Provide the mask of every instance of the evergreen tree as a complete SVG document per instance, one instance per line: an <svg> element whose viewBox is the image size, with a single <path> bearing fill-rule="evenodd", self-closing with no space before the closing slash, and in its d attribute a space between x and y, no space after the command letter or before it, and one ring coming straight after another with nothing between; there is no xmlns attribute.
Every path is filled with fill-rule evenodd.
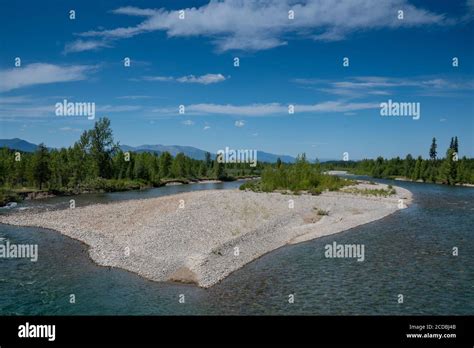
<svg viewBox="0 0 474 348"><path fill-rule="evenodd" d="M421 175L421 166L422 160L421 156L419 156L416 161L412 177L412 180L416 181L420 179Z"/></svg>
<svg viewBox="0 0 474 348"><path fill-rule="evenodd" d="M458 146L458 140L457 135L454 139L453 146L453 148L457 155L458 153L459 155Z"/></svg>
<svg viewBox="0 0 474 348"><path fill-rule="evenodd" d="M38 185L40 190L43 188L43 184L47 183L50 178L51 174L49 166L49 155L48 150L45 145L42 143L38 145L38 147L33 158L33 168L32 166L33 173L33 177Z"/></svg>
<svg viewBox="0 0 474 348"><path fill-rule="evenodd" d="M431 160L436 160L437 154L437 148L436 139L437 138L433 137L432 142L429 153Z"/></svg>
<svg viewBox="0 0 474 348"><path fill-rule="evenodd" d="M172 157L170 153L168 152L163 152L160 157L159 159L160 177L163 178L168 178L170 175L172 161Z"/></svg>
<svg viewBox="0 0 474 348"><path fill-rule="evenodd" d="M207 167L207 168L211 168L212 164L211 154L208 152L206 152L205 155L205 163Z"/></svg>
<svg viewBox="0 0 474 348"><path fill-rule="evenodd" d="M403 170L403 176L407 178L413 177L412 176L412 171L414 166L414 162L415 162L411 154L408 154L405 159L405 162Z"/></svg>
<svg viewBox="0 0 474 348"><path fill-rule="evenodd" d="M455 184L457 179L457 163L454 159L454 150L453 148L449 148L447 152L446 157L441 167L441 178L444 184L445 183L451 185Z"/></svg>

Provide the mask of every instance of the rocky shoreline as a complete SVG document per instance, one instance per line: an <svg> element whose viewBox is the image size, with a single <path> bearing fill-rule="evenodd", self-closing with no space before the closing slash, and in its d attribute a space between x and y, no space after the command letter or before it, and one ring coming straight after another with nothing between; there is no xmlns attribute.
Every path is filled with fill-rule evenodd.
<svg viewBox="0 0 474 348"><path fill-rule="evenodd" d="M408 190L395 186L396 194L387 197L358 195L353 193L327 192L317 196L307 195L285 195L278 193L259 193L235 190L194 191L165 197L90 205L71 209L40 212L23 211L0 216L0 223L23 226L33 226L51 229L90 245L89 255L99 265L123 268L155 281L176 281L196 284L202 287L210 287L244 265L269 252L287 244L300 242L340 232L384 217L400 209L400 199L405 206L411 202L412 195ZM374 188L374 184L358 184L358 188ZM385 189L387 185L377 184L377 189Z"/></svg>

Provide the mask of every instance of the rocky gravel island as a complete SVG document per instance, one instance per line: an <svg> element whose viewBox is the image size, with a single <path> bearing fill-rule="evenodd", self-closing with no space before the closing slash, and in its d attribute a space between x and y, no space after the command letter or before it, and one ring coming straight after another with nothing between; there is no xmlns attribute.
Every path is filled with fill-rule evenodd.
<svg viewBox="0 0 474 348"><path fill-rule="evenodd" d="M230 190L197 191L162 197L91 205L72 209L35 212L26 210L0 216L0 223L24 226L33 226L55 230L65 235L83 242L89 246L90 257L99 265L117 267L128 270L154 281L173 281L197 284L202 287L210 287L241 267L266 253L288 244L301 242L336 233L382 218L407 206L411 201L412 194L406 189L394 186L390 195L365 194L371 190L386 190L388 186L380 184L359 183L337 192L326 191L319 195L303 194L299 195Z"/></svg>

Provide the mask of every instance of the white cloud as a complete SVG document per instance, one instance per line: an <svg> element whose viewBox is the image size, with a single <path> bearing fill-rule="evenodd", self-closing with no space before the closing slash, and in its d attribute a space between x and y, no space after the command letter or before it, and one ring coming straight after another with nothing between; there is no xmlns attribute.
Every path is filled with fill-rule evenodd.
<svg viewBox="0 0 474 348"><path fill-rule="evenodd" d="M245 125L245 121L241 120L236 120L238 121L235 121L234 125L239 128L244 127Z"/></svg>
<svg viewBox="0 0 474 348"><path fill-rule="evenodd" d="M82 40L80 39L67 44L66 45L63 52L65 54L69 53L87 51L93 50L97 50L101 48L107 47L111 47L110 46L106 41L100 40Z"/></svg>
<svg viewBox="0 0 474 348"><path fill-rule="evenodd" d="M186 114L191 115L228 115L233 116L256 117L284 115L288 115L288 105L278 103L256 104L241 105L221 104L206 104L192 104L186 106ZM295 107L295 114L302 113L318 113L347 112L366 109L379 108L379 103L351 103L340 101L328 101L315 104L293 104ZM152 112L167 114L177 114L177 108L169 107L153 109Z"/></svg>
<svg viewBox="0 0 474 348"><path fill-rule="evenodd" d="M272 114L276 114L286 112L287 114L287 107L277 103L261 104L238 105L224 104L208 104L205 103L201 104L193 104L186 107L186 113L205 114L237 115L248 116L264 116Z"/></svg>
<svg viewBox="0 0 474 348"><path fill-rule="evenodd" d="M23 104L31 102L31 98L28 96L2 96L0 99L0 105L9 104Z"/></svg>
<svg viewBox="0 0 474 348"><path fill-rule="evenodd" d="M82 130L78 128L66 127L62 127L58 129L61 131L68 132L81 132Z"/></svg>
<svg viewBox="0 0 474 348"><path fill-rule="evenodd" d="M194 83L205 84L205 85L224 81L226 78L221 74L208 74L200 76L197 77L193 75L190 75L176 79L178 82L187 83Z"/></svg>
<svg viewBox="0 0 474 348"><path fill-rule="evenodd" d="M142 99L148 99L152 98L151 96L141 95L129 95L125 96L120 96L115 98L118 99L133 100Z"/></svg>
<svg viewBox="0 0 474 348"><path fill-rule="evenodd" d="M221 74L206 74L201 76L189 75L181 77L161 76L147 76L142 79L148 81L153 81L168 82L173 81L181 83L191 83L202 84L206 85L225 81L227 78Z"/></svg>
<svg viewBox="0 0 474 348"><path fill-rule="evenodd" d="M29 104L21 105L12 103L10 104L0 104L0 119L19 118L56 118L55 111L55 104L57 101L62 102L62 100L57 100L48 104L44 104L44 101L32 100ZM131 105L96 105L96 109L97 117L101 117L106 116L111 113L133 112L143 109L141 106ZM89 102L88 100L83 102Z"/></svg>
<svg viewBox="0 0 474 348"><path fill-rule="evenodd" d="M462 79L450 79L437 77L419 76L412 78L398 78L378 76L361 76L349 78L343 81L303 78L293 79L292 81L307 88L313 88L318 91L350 98L366 97L369 95L381 96L393 94L401 88L408 89L419 94L423 93L426 95L427 92L434 93L439 96L441 92L467 91L474 89L474 80Z"/></svg>
<svg viewBox="0 0 474 348"><path fill-rule="evenodd" d="M205 131L211 128L211 127L207 125L205 126L204 126L203 130L205 130Z"/></svg>
<svg viewBox="0 0 474 348"><path fill-rule="evenodd" d="M148 16L152 16L158 12L156 10L148 9L140 9L135 7L129 6L125 7L123 7L112 11L112 13L133 16L142 16L146 17Z"/></svg>
<svg viewBox="0 0 474 348"><path fill-rule="evenodd" d="M4 70L0 70L0 92L3 92L34 85L85 80L87 77L87 73L95 69L93 66L80 65L64 66L42 63L35 63L23 67L13 68Z"/></svg>
<svg viewBox="0 0 474 348"><path fill-rule="evenodd" d="M128 112L141 110L142 108L141 106L133 105L97 105L96 110L97 112L104 113L113 113Z"/></svg>
<svg viewBox="0 0 474 348"><path fill-rule="evenodd" d="M162 76L146 76L142 78L142 80L149 81L156 81L165 82L172 81L176 80L172 77ZM140 81L140 79L136 79L136 81Z"/></svg>
<svg viewBox="0 0 474 348"><path fill-rule="evenodd" d="M55 111L54 104L49 105L39 105L17 106L4 106L0 107L0 119L17 118L29 118L50 117L54 116Z"/></svg>
<svg viewBox="0 0 474 348"><path fill-rule="evenodd" d="M195 124L195 122L191 120L184 120L186 121L182 121L181 123L186 126L191 126Z"/></svg>
<svg viewBox="0 0 474 348"><path fill-rule="evenodd" d="M235 49L244 50L261 50L268 49L286 44L288 40L297 35L317 40L331 41L345 39L350 34L358 31L385 28L411 27L426 25L442 25L448 23L444 15L436 14L410 4L407 0L344 0L335 2L334 0L308 0L297 3L292 0L270 0L264 1L250 0L246 1L225 0L221 1L210 1L206 6L185 8L185 19L178 19L178 11L168 11L164 9L143 9L129 6L116 9L113 13L132 16L145 17L143 21L134 26L122 27L106 30L90 31L79 34L83 37L91 37L109 41L136 36L140 34L157 31L167 32L168 37L196 37L205 36L211 39L220 51ZM291 8L296 13L293 20L288 20L288 12ZM397 18L398 10L403 10L405 15L403 21Z"/></svg>

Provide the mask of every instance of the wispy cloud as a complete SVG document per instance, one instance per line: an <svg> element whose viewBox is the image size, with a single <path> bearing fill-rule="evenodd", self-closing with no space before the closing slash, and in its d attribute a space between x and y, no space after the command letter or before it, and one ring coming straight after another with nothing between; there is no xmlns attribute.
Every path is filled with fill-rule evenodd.
<svg viewBox="0 0 474 348"><path fill-rule="evenodd" d="M201 76L189 75L180 77L162 76L147 76L143 77L143 80L149 81L172 82L187 83L198 84L202 84L206 85L211 84L222 82L229 78L221 74L206 74Z"/></svg>
<svg viewBox="0 0 474 348"><path fill-rule="evenodd" d="M169 11L165 9L145 9L129 6L116 9L112 13L143 18L141 22L134 26L118 27L113 29L88 31L79 35L84 38L93 38L105 45L115 40L133 37L140 34L158 31L166 32L169 37L195 37L204 36L210 38L220 51L235 50L264 50L283 45L294 36L306 37L315 40L331 41L346 39L352 32L385 28L412 27L427 25L443 25L449 23L443 14L437 14L410 4L407 0L344 0L336 2L332 0L307 0L297 4L291 0L270 0L264 1L250 0L246 1L224 0L222 1L212 1L200 7L185 8L185 19L179 19L177 11ZM397 18L398 10L403 10L405 14L403 21ZM288 19L288 12L291 8L295 14L294 19ZM82 44L84 49L88 44ZM97 48L92 45L91 49Z"/></svg>
<svg viewBox="0 0 474 348"><path fill-rule="evenodd" d="M110 47L110 46L106 41L102 40L85 40L79 39L77 40L67 44L66 45L63 52L65 54L76 52L88 51L95 50L106 47Z"/></svg>
<svg viewBox="0 0 474 348"><path fill-rule="evenodd" d="M63 127L59 128L60 131L67 132L81 132L82 130L83 129L69 127L67 126L68 127Z"/></svg>
<svg viewBox="0 0 474 348"><path fill-rule="evenodd" d="M151 9L141 9L134 7L130 6L126 6L112 11L111 12L116 14L120 14L132 16L146 17L155 15L158 11Z"/></svg>
<svg viewBox="0 0 474 348"><path fill-rule="evenodd" d="M181 122L183 125L188 126L192 126L196 123L194 121L190 120L185 120Z"/></svg>
<svg viewBox="0 0 474 348"><path fill-rule="evenodd" d="M274 116L283 115L288 115L288 105L278 103L256 104L239 105L225 104L192 104L186 106L186 114L191 115L222 115L252 117ZM295 109L295 114L302 113L329 113L354 111L368 109L379 108L379 103L352 103L341 101L328 101L315 104L293 104ZM154 108L151 112L172 115L177 113L178 109L175 107Z"/></svg>
<svg viewBox="0 0 474 348"><path fill-rule="evenodd" d="M0 99L0 106L6 104L23 104L28 103L32 100L30 96L2 96Z"/></svg>
<svg viewBox="0 0 474 348"><path fill-rule="evenodd" d="M235 121L234 125L239 128L241 128L245 126L245 121L241 120L236 120L238 121Z"/></svg>
<svg viewBox="0 0 474 348"><path fill-rule="evenodd" d="M55 114L55 104L62 101L62 97L54 98L46 97L41 99L37 98L31 99L25 96L20 96L16 97L12 97L0 98L0 119L4 120L13 118L22 119L57 118ZM123 113L136 111L144 109L142 106L134 105L112 105L108 104L104 105L96 104L96 112L98 113L98 117L106 116L112 113ZM45 103L45 99L52 99L51 103Z"/></svg>
<svg viewBox="0 0 474 348"><path fill-rule="evenodd" d="M389 95L398 93L402 89L406 89L419 95L434 95L439 96L444 95L450 95L454 92L474 90L474 80L464 79L452 79L438 77L420 76L409 78L399 78L375 76L362 76L360 77L352 77L343 81L319 79L303 78L293 79L292 82L315 90L348 98L355 98L366 97L369 95Z"/></svg>
<svg viewBox="0 0 474 348"><path fill-rule="evenodd" d="M63 82L77 81L84 80L88 77L88 73L96 69L96 66L78 65L65 66L43 63L35 63L23 67L13 68L4 70L0 70L0 92L4 92L12 90L36 85Z"/></svg>
<svg viewBox="0 0 474 348"><path fill-rule="evenodd" d="M142 106L136 105L97 105L96 110L97 112L104 113L117 113L126 112L137 111L142 109Z"/></svg>
<svg viewBox="0 0 474 348"><path fill-rule="evenodd" d="M144 99L148 99L152 98L152 96L142 95L129 95L125 96L120 96L115 98L118 99L133 100Z"/></svg>
<svg viewBox="0 0 474 348"><path fill-rule="evenodd" d="M42 105L12 106L11 105L5 106L0 106L0 119L15 118L37 118L50 116L54 116L55 109L53 104L49 105Z"/></svg>

